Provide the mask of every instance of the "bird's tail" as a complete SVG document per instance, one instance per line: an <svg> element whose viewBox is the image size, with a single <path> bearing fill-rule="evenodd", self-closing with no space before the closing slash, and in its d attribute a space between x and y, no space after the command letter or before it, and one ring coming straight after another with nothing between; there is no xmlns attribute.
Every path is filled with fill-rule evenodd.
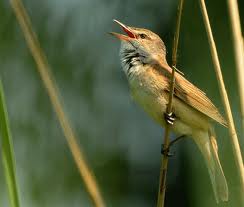
<svg viewBox="0 0 244 207"><path fill-rule="evenodd" d="M218 149L217 142L215 137L214 128L210 127L208 132L197 132L197 133L193 135L193 137L197 145L204 157L208 170L213 188L213 189L217 203L220 201L218 200L224 201L228 201L228 188L226 180L222 169L218 155Z"/></svg>

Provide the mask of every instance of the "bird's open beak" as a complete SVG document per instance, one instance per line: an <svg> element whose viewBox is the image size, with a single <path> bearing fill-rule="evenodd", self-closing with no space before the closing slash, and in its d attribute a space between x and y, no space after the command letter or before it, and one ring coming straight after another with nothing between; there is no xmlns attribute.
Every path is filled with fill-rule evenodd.
<svg viewBox="0 0 244 207"><path fill-rule="evenodd" d="M121 40L125 40L128 41L133 38L136 38L136 36L130 28L117 20L114 19L113 21L120 25L121 27L127 35L125 35L113 32L110 32L110 34Z"/></svg>

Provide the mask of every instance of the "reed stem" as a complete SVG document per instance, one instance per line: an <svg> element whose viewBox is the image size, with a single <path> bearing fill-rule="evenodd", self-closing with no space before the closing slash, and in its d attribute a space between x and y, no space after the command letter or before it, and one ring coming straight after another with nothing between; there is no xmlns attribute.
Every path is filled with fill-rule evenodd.
<svg viewBox="0 0 244 207"><path fill-rule="evenodd" d="M239 94L241 110L242 129L244 134L244 45L242 44L243 40L243 36L242 35L240 19L238 7L238 4L236 0L227 0L228 7L229 11L231 27L231 29L233 40L235 56L236 68L237 72L237 76L239 88Z"/></svg>
<svg viewBox="0 0 244 207"><path fill-rule="evenodd" d="M167 112L169 115L172 111L173 101L174 90L175 80L175 73L177 61L177 53L179 38L181 19L182 13L184 0L179 0L179 2L177 16L176 28L174 38L173 44L172 59L172 70L170 86L169 101L167 107ZM166 180L168 164L169 159L168 156L163 154L161 157L160 177L159 178L159 187L158 194L157 207L164 207L165 205L165 198L166 184ZM168 150L170 142L169 138L170 134L170 125L166 124L164 138L164 150Z"/></svg>
<svg viewBox="0 0 244 207"><path fill-rule="evenodd" d="M70 150L73 156L73 158L86 187L89 194L93 202L96 207L104 207L105 205L94 176L85 159L84 155L78 145L75 134L67 117L63 109L58 91L57 86L51 73L47 59L40 45L36 35L32 28L31 21L21 0L10 0L10 2L14 11L23 33L27 44L34 59L37 65L37 69L49 96L52 105L62 129Z"/></svg>
<svg viewBox="0 0 244 207"><path fill-rule="evenodd" d="M229 101L227 92L225 86L221 70L220 64L216 47L212 32L212 31L206 7L205 2L204 0L199 0L201 10L206 30L210 48L213 63L216 74L220 92L225 111L226 117L227 117L227 121L231 143L234 155L234 158L237 166L239 178L240 178L241 189L242 195L244 192L244 170L242 157L240 148L236 131L233 118Z"/></svg>

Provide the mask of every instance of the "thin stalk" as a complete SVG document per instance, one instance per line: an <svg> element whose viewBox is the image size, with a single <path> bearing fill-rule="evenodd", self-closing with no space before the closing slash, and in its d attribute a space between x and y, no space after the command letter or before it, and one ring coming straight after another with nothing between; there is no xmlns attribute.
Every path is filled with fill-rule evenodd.
<svg viewBox="0 0 244 207"><path fill-rule="evenodd" d="M16 178L16 167L14 154L12 137L9 125L7 109L6 107L3 89L1 79L0 81L0 132L2 148L2 157L5 175L7 185L8 189L9 198L11 207L18 207L20 206L19 201L18 188Z"/></svg>
<svg viewBox="0 0 244 207"><path fill-rule="evenodd" d="M243 44L241 44L243 41L240 19L237 0L227 0L230 18L233 40L235 56L236 67L237 71L239 90L239 95L241 107L241 113L242 127L243 133L244 131L244 49Z"/></svg>
<svg viewBox="0 0 244 207"><path fill-rule="evenodd" d="M182 13L184 0L179 0L178 10L177 15L176 29L174 38L172 56L172 72L171 77L170 88L169 99L167 107L167 112L168 114L172 113L173 99L174 92L175 78L175 74L177 59L177 52L179 39L180 27ZM159 187L158 194L157 207L164 207L165 205L165 199L166 183L166 179L168 164L168 156L166 155L162 155L161 160L160 174L159 181ZM170 125L166 124L164 138L164 150L168 149L170 142L169 138L170 134Z"/></svg>
<svg viewBox="0 0 244 207"><path fill-rule="evenodd" d="M242 157L241 152L235 127L229 101L224 82L222 74L219 60L217 51L210 24L206 7L205 2L204 0L200 0L199 2L206 30L210 48L212 59L214 66L216 74L220 92L226 115L230 138L234 155L234 158L237 166L239 178L240 178L241 189L242 195L244 191L244 170Z"/></svg>
<svg viewBox="0 0 244 207"><path fill-rule="evenodd" d="M104 207L105 205L94 176L85 159L84 155L80 149L78 144L76 140L76 137L69 121L63 109L59 96L58 89L53 77L52 77L47 59L38 41L37 37L32 28L31 21L21 0L10 0L11 4L21 28L31 53L37 65L37 68L44 85L46 89L53 107L63 131L65 137L72 155L80 174L83 179L84 183L91 198L93 202L96 207Z"/></svg>

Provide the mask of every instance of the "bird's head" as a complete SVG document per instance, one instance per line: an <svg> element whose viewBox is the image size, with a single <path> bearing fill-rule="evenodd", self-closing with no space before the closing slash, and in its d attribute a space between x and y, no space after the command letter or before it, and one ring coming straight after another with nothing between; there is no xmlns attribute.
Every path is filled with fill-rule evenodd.
<svg viewBox="0 0 244 207"><path fill-rule="evenodd" d="M166 61L166 49L164 43L158 35L149 30L141 28L137 28L128 26L116 20L113 21L119 24L126 34L126 35L113 32L109 33L111 34L120 40L121 40L121 48L120 52L122 63L123 66L123 61L126 62L131 61L133 57L137 58L137 60L141 61L144 64L149 64L160 59ZM127 57L132 57L132 58L127 59L129 58Z"/></svg>

